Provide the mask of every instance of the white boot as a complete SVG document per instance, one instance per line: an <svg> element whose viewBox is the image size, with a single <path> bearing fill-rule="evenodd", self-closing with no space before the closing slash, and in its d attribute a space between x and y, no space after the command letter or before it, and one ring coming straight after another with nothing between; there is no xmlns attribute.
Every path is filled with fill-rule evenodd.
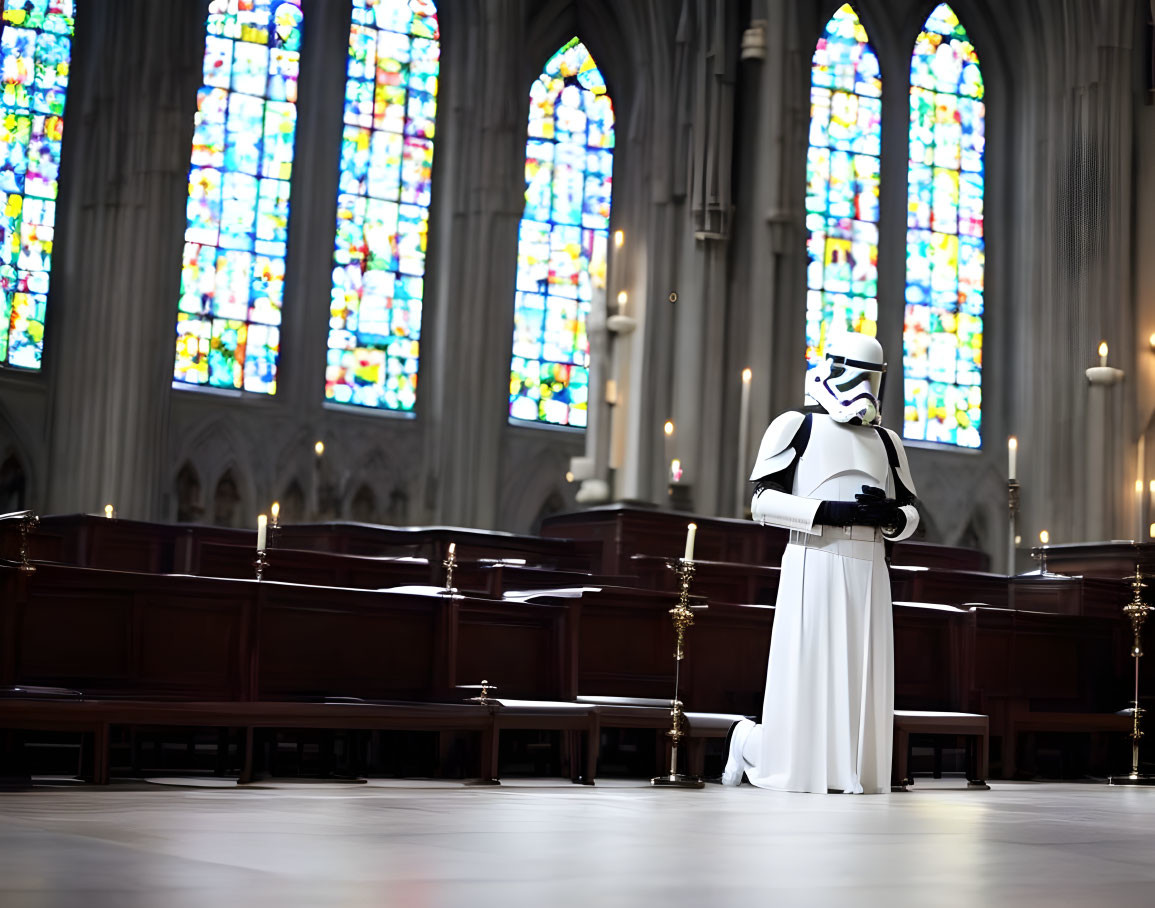
<svg viewBox="0 0 1155 908"><path fill-rule="evenodd" d="M743 755L743 749L750 732L756 728L755 723L747 719L742 719L736 725L731 736L727 762L722 777L722 785L735 787L741 784L746 768L746 764Z"/></svg>

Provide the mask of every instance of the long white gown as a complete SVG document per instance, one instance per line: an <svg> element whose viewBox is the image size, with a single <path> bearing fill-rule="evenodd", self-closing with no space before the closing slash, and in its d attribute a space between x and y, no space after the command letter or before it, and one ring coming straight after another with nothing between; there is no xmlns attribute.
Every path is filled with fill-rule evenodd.
<svg viewBox="0 0 1155 908"><path fill-rule="evenodd" d="M813 527L810 534L793 530L783 558L767 674L762 723L748 732L742 750L747 778L758 787L795 792L882 793L890 790L893 708L893 639L891 594L882 533L873 527ZM883 488L893 498L894 488L884 446L873 428L844 425L817 414L809 443L795 470L794 494L821 500L853 500L865 484Z"/></svg>

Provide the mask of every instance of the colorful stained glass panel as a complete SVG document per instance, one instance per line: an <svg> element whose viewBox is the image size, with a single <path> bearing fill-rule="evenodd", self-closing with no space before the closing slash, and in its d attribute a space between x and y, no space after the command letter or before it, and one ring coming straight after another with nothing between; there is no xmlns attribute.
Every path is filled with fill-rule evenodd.
<svg viewBox="0 0 1155 908"><path fill-rule="evenodd" d="M41 367L46 309L52 258L65 101L70 71L71 40L75 31L73 0L4 0L0 38L0 77L3 81L3 93L0 97L0 293L2 309L0 327L0 365L36 370Z"/></svg>
<svg viewBox="0 0 1155 908"><path fill-rule="evenodd" d="M878 61L860 21L850 4L845 4L833 14L817 44L811 66L811 112L807 166L806 214L808 265L807 271L806 350L808 365L818 362L831 335L849 330L875 335L877 319L877 226L879 215L881 124L881 86Z"/></svg>
<svg viewBox="0 0 1155 908"><path fill-rule="evenodd" d="M354 0L349 44L326 373L326 399L338 403L409 412L416 404L422 306L432 180L440 35L436 7L430 0Z"/></svg>
<svg viewBox="0 0 1155 908"><path fill-rule="evenodd" d="M202 87L198 93L192 151L180 299L178 311L174 383L275 394L296 122L296 105L302 18L299 0L209 0Z"/></svg>
<svg viewBox="0 0 1155 908"><path fill-rule="evenodd" d="M906 301L904 332L904 438L976 448L981 446L981 371L982 365L984 242L983 220L985 113L982 76L975 50L956 15L946 3L934 8L915 44L911 64Z"/></svg>
<svg viewBox="0 0 1155 908"><path fill-rule="evenodd" d="M613 108L602 76L585 46L574 37L548 61L542 73L530 88L530 111L527 131L525 208L520 226L510 387L510 416L515 419L581 427L587 423L589 348L586 326L594 293L604 293L611 203L614 132Z"/></svg>

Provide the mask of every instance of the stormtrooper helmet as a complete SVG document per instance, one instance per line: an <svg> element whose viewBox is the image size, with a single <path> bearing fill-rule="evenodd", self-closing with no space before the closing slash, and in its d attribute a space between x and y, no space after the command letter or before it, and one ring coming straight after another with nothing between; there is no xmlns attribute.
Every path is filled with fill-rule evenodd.
<svg viewBox="0 0 1155 908"><path fill-rule="evenodd" d="M878 425L881 420L880 408L886 368L881 344L873 337L857 333L846 333L833 336L827 344L824 358L809 374L807 380L807 396L824 409L837 422L862 425Z"/></svg>

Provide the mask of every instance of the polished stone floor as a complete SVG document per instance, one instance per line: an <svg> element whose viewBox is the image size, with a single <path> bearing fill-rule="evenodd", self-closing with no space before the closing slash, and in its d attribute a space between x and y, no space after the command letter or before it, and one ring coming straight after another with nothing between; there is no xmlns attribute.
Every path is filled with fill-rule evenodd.
<svg viewBox="0 0 1155 908"><path fill-rule="evenodd" d="M487 789L435 782L375 782L362 786L286 785L246 789L190 784L121 784L103 789L81 787L0 794L0 905L4 908L183 908L187 906L408 906L677 906L984 906L1155 905L1155 790L1110 789L1102 785L997 783L989 793L920 785L912 793L870 797L796 795L710 786L700 791L654 790L637 782L609 781L591 789L536 779Z"/></svg>

